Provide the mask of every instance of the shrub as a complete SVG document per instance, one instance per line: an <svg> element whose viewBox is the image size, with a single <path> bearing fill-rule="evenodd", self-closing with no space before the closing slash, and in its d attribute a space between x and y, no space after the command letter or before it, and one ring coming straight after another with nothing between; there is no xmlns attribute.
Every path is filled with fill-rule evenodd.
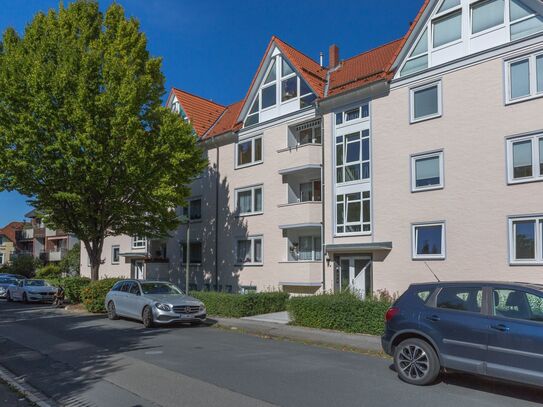
<svg viewBox="0 0 543 407"><path fill-rule="evenodd" d="M35 276L36 268L42 265L40 261L29 255L19 255L13 259L11 264L2 272L14 274L21 275L27 278L31 278Z"/></svg>
<svg viewBox="0 0 543 407"><path fill-rule="evenodd" d="M61 278L62 274L62 271L60 267L56 265L52 264L48 264L38 269L36 273L36 278L45 279L56 279Z"/></svg>
<svg viewBox="0 0 543 407"><path fill-rule="evenodd" d="M335 294L325 294L308 297L292 297L288 302L287 308L294 325L316 328L338 330L351 333L361 333L375 335L381 335L384 331L384 316L391 303L389 298L374 298L362 300L352 293L339 293Z"/></svg>
<svg viewBox="0 0 543 407"><path fill-rule="evenodd" d="M100 280L92 281L81 289L81 300L87 311L95 313L102 313L106 312L104 302L107 294L116 282L120 280L116 278L107 278Z"/></svg>
<svg viewBox="0 0 543 407"><path fill-rule="evenodd" d="M81 303L81 296L83 288L89 285L91 281L90 279L85 277L74 276L72 277L68 277L58 280L58 283L54 284L54 285L63 287L65 291L65 295L67 300L72 303Z"/></svg>
<svg viewBox="0 0 543 407"><path fill-rule="evenodd" d="M59 266L64 274L71 275L80 275L80 243L76 243L66 254L66 256L60 261Z"/></svg>
<svg viewBox="0 0 543 407"><path fill-rule="evenodd" d="M288 298L288 293L278 292L267 292L243 294L233 294L217 292L191 292L190 295L198 299L204 303L207 309L208 314L217 316L237 318L275 312L285 311Z"/></svg>

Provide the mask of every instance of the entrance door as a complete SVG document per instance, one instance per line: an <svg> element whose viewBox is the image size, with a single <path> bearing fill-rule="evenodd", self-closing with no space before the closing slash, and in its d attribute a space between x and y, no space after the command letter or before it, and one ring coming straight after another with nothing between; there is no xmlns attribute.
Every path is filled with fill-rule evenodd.
<svg viewBox="0 0 543 407"><path fill-rule="evenodd" d="M340 257L340 268L339 288L341 291L350 290L358 294L360 297L364 298L367 293L371 291L371 257L357 256L359 257Z"/></svg>
<svg viewBox="0 0 543 407"><path fill-rule="evenodd" d="M144 279L144 262L142 261L135 261L134 266L134 273L135 279L142 280Z"/></svg>

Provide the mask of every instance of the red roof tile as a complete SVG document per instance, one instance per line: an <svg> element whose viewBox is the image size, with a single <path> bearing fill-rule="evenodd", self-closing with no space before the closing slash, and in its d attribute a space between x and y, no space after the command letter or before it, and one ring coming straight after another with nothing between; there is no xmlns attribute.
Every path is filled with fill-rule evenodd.
<svg viewBox="0 0 543 407"><path fill-rule="evenodd" d="M5 236L14 243L16 243L16 232L17 230L21 230L24 226L24 222L12 222L2 228L0 228L0 235L4 235Z"/></svg>
<svg viewBox="0 0 543 407"><path fill-rule="evenodd" d="M180 89L172 88L172 92L176 97L198 136L201 137L214 125L218 118L222 115L226 108L219 104L209 100L189 93Z"/></svg>
<svg viewBox="0 0 543 407"><path fill-rule="evenodd" d="M202 138L207 139L232 131L236 131L241 127L242 123L236 121L239 115L244 103L244 99L233 104L228 106L216 123Z"/></svg>
<svg viewBox="0 0 543 407"><path fill-rule="evenodd" d="M328 92L326 96L333 96L348 90L354 89L388 77L388 70L391 64L391 60L396 53L398 48L403 42L403 40L397 40L343 61L339 67L335 70L331 71L330 75Z"/></svg>

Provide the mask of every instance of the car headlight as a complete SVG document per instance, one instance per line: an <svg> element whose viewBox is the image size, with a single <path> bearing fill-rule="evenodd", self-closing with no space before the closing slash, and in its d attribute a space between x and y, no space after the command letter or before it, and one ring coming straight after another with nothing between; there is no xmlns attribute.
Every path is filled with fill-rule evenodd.
<svg viewBox="0 0 543 407"><path fill-rule="evenodd" d="M5 294L6 293L6 289L4 287L0 287L0 294Z"/></svg>
<svg viewBox="0 0 543 407"><path fill-rule="evenodd" d="M202 303L199 307L199 311L202 312L206 310L204 303L203 305Z"/></svg>
<svg viewBox="0 0 543 407"><path fill-rule="evenodd" d="M156 303L155 305L157 309L164 311L171 311L171 307L167 304L160 303Z"/></svg>

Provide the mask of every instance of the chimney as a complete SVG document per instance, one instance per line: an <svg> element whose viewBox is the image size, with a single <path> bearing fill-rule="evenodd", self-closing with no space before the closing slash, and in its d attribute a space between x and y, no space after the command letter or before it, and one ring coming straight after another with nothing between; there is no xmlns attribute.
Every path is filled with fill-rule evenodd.
<svg viewBox="0 0 543 407"><path fill-rule="evenodd" d="M339 65L339 48L334 44L329 47L329 69L333 69Z"/></svg>
<svg viewBox="0 0 543 407"><path fill-rule="evenodd" d="M324 54L321 50L319 57L320 57L319 60L320 66L323 67L324 61Z"/></svg>

